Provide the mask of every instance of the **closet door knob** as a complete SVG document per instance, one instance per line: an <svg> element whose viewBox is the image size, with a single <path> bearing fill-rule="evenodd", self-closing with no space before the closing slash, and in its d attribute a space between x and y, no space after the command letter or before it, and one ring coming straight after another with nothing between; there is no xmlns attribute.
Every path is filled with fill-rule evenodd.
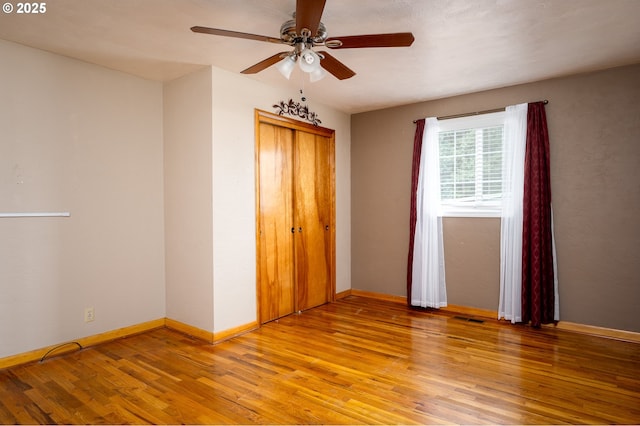
<svg viewBox="0 0 640 426"><path fill-rule="evenodd" d="M329 229L329 225L326 225L325 228L326 231L330 230Z"/></svg>
<svg viewBox="0 0 640 426"><path fill-rule="evenodd" d="M291 229L291 233L295 233L295 229L293 226Z"/></svg>
<svg viewBox="0 0 640 426"><path fill-rule="evenodd" d="M299 227L298 232L301 233L302 231L302 227Z"/></svg>

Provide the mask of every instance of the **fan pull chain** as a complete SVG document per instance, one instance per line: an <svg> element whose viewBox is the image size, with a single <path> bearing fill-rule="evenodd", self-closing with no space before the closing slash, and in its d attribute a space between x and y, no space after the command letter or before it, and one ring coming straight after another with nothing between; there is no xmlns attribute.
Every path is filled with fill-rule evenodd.
<svg viewBox="0 0 640 426"><path fill-rule="evenodd" d="M301 99L302 102L306 102L307 99L305 95L304 96L305 77L305 73L297 73L300 75L301 87L300 91Z"/></svg>

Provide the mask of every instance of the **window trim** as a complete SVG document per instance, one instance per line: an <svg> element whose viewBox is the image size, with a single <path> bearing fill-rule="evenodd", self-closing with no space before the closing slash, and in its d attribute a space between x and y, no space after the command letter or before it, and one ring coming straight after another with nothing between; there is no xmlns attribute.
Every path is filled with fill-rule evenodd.
<svg viewBox="0 0 640 426"><path fill-rule="evenodd" d="M488 218L501 217L502 205L501 199L495 202L482 202L473 204L461 205L454 202L440 202L440 216L445 217L471 217ZM450 131L477 128L500 126L504 126L506 114L505 110L491 113L440 120L438 120L438 133Z"/></svg>

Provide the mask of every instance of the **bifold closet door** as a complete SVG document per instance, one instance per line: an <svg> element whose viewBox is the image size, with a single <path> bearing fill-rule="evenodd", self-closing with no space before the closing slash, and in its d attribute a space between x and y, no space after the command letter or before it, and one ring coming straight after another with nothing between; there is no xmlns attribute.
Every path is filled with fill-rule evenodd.
<svg viewBox="0 0 640 426"><path fill-rule="evenodd" d="M294 219L296 230L294 241L294 254L297 309L303 310L324 304L330 300L331 280L331 208L332 204L330 178L330 142L327 137L301 131L297 131L294 138L294 170L293 175Z"/></svg>
<svg viewBox="0 0 640 426"><path fill-rule="evenodd" d="M293 313L321 305L334 299L335 287L335 266L334 159L334 131L256 110L257 260L258 311L260 323L265 323Z"/></svg>
<svg viewBox="0 0 640 426"><path fill-rule="evenodd" d="M259 310L262 323L276 319L294 312L295 303L293 240L293 180L292 153L294 130L266 123L260 123L258 155L259 167L259 254Z"/></svg>

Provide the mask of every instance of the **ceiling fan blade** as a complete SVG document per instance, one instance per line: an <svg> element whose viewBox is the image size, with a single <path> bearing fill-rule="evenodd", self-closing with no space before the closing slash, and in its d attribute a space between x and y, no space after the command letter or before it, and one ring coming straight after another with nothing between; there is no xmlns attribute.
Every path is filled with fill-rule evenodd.
<svg viewBox="0 0 640 426"><path fill-rule="evenodd" d="M253 65L245 70L241 71L241 73L246 74L254 74L259 72L282 60L282 55L286 55L290 52L280 52Z"/></svg>
<svg viewBox="0 0 640 426"><path fill-rule="evenodd" d="M269 42L276 43L284 43L281 39L272 37L240 32L226 30L206 27L199 26L195 26L190 28L193 32L207 34L238 38Z"/></svg>
<svg viewBox="0 0 640 426"><path fill-rule="evenodd" d="M327 47L335 49L354 48L381 47L406 47L411 45L414 40L413 34L409 32L405 32L403 33L373 34L369 35L362 35L339 37L334 37L328 38L325 42ZM333 44L339 40L342 44L338 46L333 46Z"/></svg>
<svg viewBox="0 0 640 426"><path fill-rule="evenodd" d="M311 31L311 36L315 36L319 26L325 5L326 0L297 0L295 17L296 21L296 31L298 35L301 35L302 29L306 28Z"/></svg>
<svg viewBox="0 0 640 426"><path fill-rule="evenodd" d="M337 59L325 51L317 52L325 57L321 59L320 65L326 70L332 74L337 78L341 80L347 79L353 77L356 73L350 69L345 65Z"/></svg>

